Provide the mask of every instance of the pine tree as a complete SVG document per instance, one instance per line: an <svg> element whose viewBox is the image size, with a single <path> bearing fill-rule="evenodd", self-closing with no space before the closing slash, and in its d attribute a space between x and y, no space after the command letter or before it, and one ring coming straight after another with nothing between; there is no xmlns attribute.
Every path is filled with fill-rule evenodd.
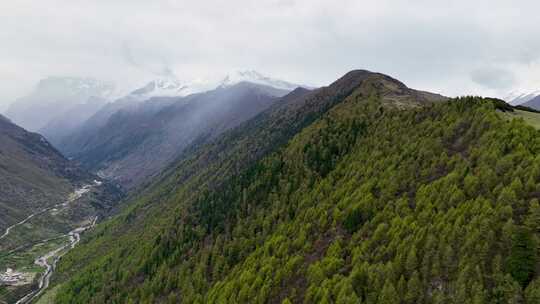
<svg viewBox="0 0 540 304"><path fill-rule="evenodd" d="M485 294L483 289L481 285L479 284L474 284L471 291L472 295L472 304L482 304L486 303Z"/></svg>
<svg viewBox="0 0 540 304"><path fill-rule="evenodd" d="M540 204L537 198L534 199L530 201L529 207L528 214L525 221L525 225L532 231L536 233L540 233Z"/></svg>
<svg viewBox="0 0 540 304"><path fill-rule="evenodd" d="M390 281L391 280L387 280L385 283L380 296L379 299L379 304L393 304L400 303L400 298L394 286Z"/></svg>
<svg viewBox="0 0 540 304"><path fill-rule="evenodd" d="M524 288L528 285L534 274L537 260L537 244L531 232L528 228L519 226L516 230L513 236L512 241L511 253L508 259L507 265L508 271L517 282Z"/></svg>
<svg viewBox="0 0 540 304"><path fill-rule="evenodd" d="M421 303L420 299L422 294L423 294L423 289L422 285L418 271L414 271L412 275L407 284L407 292L405 296L405 302L411 304Z"/></svg>
<svg viewBox="0 0 540 304"><path fill-rule="evenodd" d="M529 284L525 291L525 296L526 304L535 304L540 303L540 279L536 279Z"/></svg>
<svg viewBox="0 0 540 304"><path fill-rule="evenodd" d="M402 275L401 275L397 285L396 290L400 295L405 295L407 291L407 283L404 276Z"/></svg>
<svg viewBox="0 0 540 304"><path fill-rule="evenodd" d="M409 275L413 273L418 267L418 260L417 256L416 247L414 246L412 246L408 253L405 266L406 268L406 270Z"/></svg>

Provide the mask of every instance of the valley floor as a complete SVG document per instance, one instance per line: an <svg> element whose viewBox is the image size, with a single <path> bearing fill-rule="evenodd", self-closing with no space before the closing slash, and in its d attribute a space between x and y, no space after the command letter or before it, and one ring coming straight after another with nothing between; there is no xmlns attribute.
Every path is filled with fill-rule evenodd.
<svg viewBox="0 0 540 304"><path fill-rule="evenodd" d="M59 259L79 242L81 233L95 225L97 217L89 218L81 222L73 224L73 228L68 233L63 233L58 230L47 232L47 238L36 241L35 236L43 234L39 230L43 228L42 222L73 210L77 208L77 201L94 188L100 186L102 182L96 181L94 183L85 185L71 193L66 201L36 212L30 215L21 221L7 228L0 238L0 303L29 303L38 296L48 287L50 278Z"/></svg>

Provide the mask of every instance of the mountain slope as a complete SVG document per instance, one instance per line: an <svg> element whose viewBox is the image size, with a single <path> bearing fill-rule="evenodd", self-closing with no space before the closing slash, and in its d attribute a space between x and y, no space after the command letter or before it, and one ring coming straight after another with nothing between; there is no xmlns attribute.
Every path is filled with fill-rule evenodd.
<svg viewBox="0 0 540 304"><path fill-rule="evenodd" d="M132 206L121 216L100 227L91 239L62 262L56 284L64 282L56 299L61 303L126 301L131 300L146 302L164 301L207 302L213 298L211 288L226 282L228 273L243 265L247 257L263 245L281 224L291 223L295 215L305 211L301 206L321 200L304 200L302 195L309 195L358 146L357 141L378 125L377 121L382 118L400 120L392 113L417 112L441 97L411 90L390 77L365 71L353 71L328 87L311 92L299 89L286 96L260 115L225 134L209 145L197 148L192 156L172 167L158 180L134 199ZM252 294L262 302L272 295L275 299L281 285L277 281L265 287L264 280L251 287ZM314 262L317 256L305 251L297 257ZM241 302L256 302L255 298L228 298ZM97 252L109 252L105 257L93 258ZM276 265L267 265L269 271L277 272ZM311 237L323 236L314 231L307 234ZM278 247L265 252L277 254ZM228 291L238 290L243 286L238 286Z"/></svg>
<svg viewBox="0 0 540 304"><path fill-rule="evenodd" d="M371 93L371 99L351 98L338 104L295 136L287 145L224 183L221 187L196 194L181 186L171 197L178 206L168 223L162 223L144 238L146 245L136 249L128 244L109 247L110 254L93 262L60 289L57 299L60 303L130 301L152 302L161 301L191 303L314 303L325 302L348 303L513 303L537 303L539 287L536 238L540 232L538 193L540 165L538 154L540 146L537 131L518 120L508 122L499 117L494 100L466 98L427 107L401 109L383 105L385 100ZM108 243L106 235L117 231L115 224L137 222L141 216L132 211L124 217L107 225L86 245L78 250L79 258ZM73 254L63 271L78 258ZM146 229L154 225L146 220Z"/></svg>
<svg viewBox="0 0 540 304"><path fill-rule="evenodd" d="M71 141L65 141L60 145L60 149L90 169L117 181L127 188L133 188L150 176L157 173L182 153L184 149L194 142L208 142L223 132L254 116L268 107L279 97L287 92L266 86L247 83L239 83L230 87L218 89L181 98L154 98L142 103L122 107L109 117L101 127L82 133L86 137L77 136Z"/></svg>
<svg viewBox="0 0 540 304"><path fill-rule="evenodd" d="M284 151L268 158L252 172L248 172L223 188L232 190L205 194L190 211L191 215L177 214L178 228L156 240L161 246L152 248L152 261L145 265L156 278L145 286L153 286L141 298L148 299L157 294L169 295L169 299L210 303L248 302L341 303L469 303L511 303L512 299L526 298L526 303L537 303L539 291L537 249L540 207L537 196L539 138L535 130L517 121L508 123L497 116L492 101L470 98L419 110L399 111L377 108L377 103L359 107L340 103L327 116L308 127L292 140ZM181 245L180 240L198 239L199 226L217 236L196 245L195 253ZM168 275L186 278L193 272L195 278L162 289L151 283L168 281ZM194 224L194 236L185 236ZM186 255L177 255L183 248ZM169 272L171 265L179 265Z"/></svg>
<svg viewBox="0 0 540 304"><path fill-rule="evenodd" d="M39 134L28 132L12 123L4 117L0 115L0 229L3 229L28 215L31 211L35 211L51 203L65 198L72 189L71 181L76 182L91 177L71 164Z"/></svg>
<svg viewBox="0 0 540 304"><path fill-rule="evenodd" d="M110 211L121 195L117 188L111 184L100 181L98 177L82 169L75 163L66 159L41 135L27 131L14 124L6 118L0 115L0 229L3 235L6 228L20 222L32 214L39 213L68 200L73 193L85 187L99 200L80 200L76 211L68 216L67 221L57 227L61 230L80 220L92 217L96 215L104 216ZM5 234L0 240L0 249L6 249L18 243L19 240L4 239ZM55 223L54 216L49 216L47 229L52 229ZM33 224L34 228L39 229L39 225ZM41 234L37 230L36 235Z"/></svg>
<svg viewBox="0 0 540 304"><path fill-rule="evenodd" d="M524 103L521 105L528 107L538 110L540 110L540 95L538 95Z"/></svg>
<svg viewBox="0 0 540 304"><path fill-rule="evenodd" d="M47 256L51 261L73 241L68 232L89 224L110 214L122 194L113 186L100 180L95 176L81 169L74 163L66 159L41 135L26 131L0 115L0 303L14 303L37 288L44 269L35 265L35 261L41 256ZM5 269L11 269L19 275L14 278L10 276L11 271Z"/></svg>
<svg viewBox="0 0 540 304"><path fill-rule="evenodd" d="M95 136L100 130L106 126L112 116L118 112L122 111L126 113L149 111L154 114L158 111L174 102L175 98L153 98L147 102L136 102L129 98L125 97L116 100L105 105L98 111L84 122L82 125L75 129L58 144L58 146L62 153L69 156L77 154L84 150L88 144L89 139Z"/></svg>
<svg viewBox="0 0 540 304"><path fill-rule="evenodd" d="M76 129L80 127L85 122L107 104L107 100L99 97L90 97L85 103L75 104L64 112L60 112L59 115L50 120L44 127L39 130L39 133L44 135L54 146L57 146Z"/></svg>
<svg viewBox="0 0 540 304"><path fill-rule="evenodd" d="M526 103L534 98L538 96L540 96L540 91L538 90L517 90L508 94L505 99L507 101L512 105L521 105Z"/></svg>

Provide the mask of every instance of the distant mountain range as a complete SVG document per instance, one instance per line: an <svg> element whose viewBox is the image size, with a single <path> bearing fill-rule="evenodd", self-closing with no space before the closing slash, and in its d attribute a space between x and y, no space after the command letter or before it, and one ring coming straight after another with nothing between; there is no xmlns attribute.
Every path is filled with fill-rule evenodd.
<svg viewBox="0 0 540 304"><path fill-rule="evenodd" d="M540 95L540 90L515 90L511 92L503 99L505 100L509 103L513 105L516 105L523 104Z"/></svg>
<svg viewBox="0 0 540 304"><path fill-rule="evenodd" d="M40 132L65 155L79 162L88 169L115 180L129 188L137 185L151 175L160 171L166 164L182 154L183 149L196 141L202 143L254 116L271 105L274 100L299 87L299 85L265 76L258 72L251 70L231 73L216 82L205 80L181 81L173 76L154 79L122 97L111 100L116 94L112 85L92 79L51 77L41 81L31 94L16 101L6 113L23 126Z"/></svg>
<svg viewBox="0 0 540 304"><path fill-rule="evenodd" d="M172 75L168 77L160 77L152 80L124 95L120 95L113 84L90 78L66 77L51 77L41 80L31 93L18 99L8 107L6 115L17 124L31 131L37 131L43 135L56 146L75 131L86 127L82 125L91 119L86 125L93 124L102 125L111 115L120 109L146 100L167 97L183 97L193 94L208 91L220 87L224 88L242 82L249 82L290 91L299 86L288 82L265 76L255 71L236 71L224 77L219 81L213 81L201 79L182 81Z"/></svg>
<svg viewBox="0 0 540 304"><path fill-rule="evenodd" d="M540 110L540 95L538 95L533 98L522 104L522 105L538 110Z"/></svg>
<svg viewBox="0 0 540 304"><path fill-rule="evenodd" d="M279 98L289 91L250 82L241 82L220 87L213 90L184 97L155 97L144 102L134 103L121 100L108 105L92 117L78 130L61 142L58 147L66 155L80 162L88 169L98 173L103 177L115 180L127 188L131 188L139 184L150 176L159 172L170 162L181 155L185 148L194 143L202 144L211 140L221 133L253 117L270 106Z"/></svg>
<svg viewBox="0 0 540 304"><path fill-rule="evenodd" d="M179 97L212 90L216 88L232 86L241 82L248 82L271 87L287 91L291 91L303 85L295 84L285 81L266 76L254 70L248 70L244 71L237 71L230 73L217 82L209 80L201 79L186 81L179 80L173 76L167 77L161 77L153 80L128 94L126 97L135 99L141 101L147 100L153 97Z"/></svg>
<svg viewBox="0 0 540 304"><path fill-rule="evenodd" d="M513 105L521 105L529 107L540 111L540 90L518 90L510 93L505 99L508 102Z"/></svg>

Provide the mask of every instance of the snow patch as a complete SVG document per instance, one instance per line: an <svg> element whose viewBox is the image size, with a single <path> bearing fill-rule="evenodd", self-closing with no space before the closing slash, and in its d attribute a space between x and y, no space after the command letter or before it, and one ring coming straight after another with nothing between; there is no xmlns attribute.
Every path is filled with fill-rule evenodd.
<svg viewBox="0 0 540 304"><path fill-rule="evenodd" d="M517 105L525 103L540 95L540 90L523 89L519 89L511 92L503 99L513 105Z"/></svg>
<svg viewBox="0 0 540 304"><path fill-rule="evenodd" d="M254 70L247 70L245 71L237 71L226 76L221 82L219 86L222 87L228 87L236 84L242 82L249 82L257 84L265 85L280 89L291 91L301 86L289 82L277 79L266 76Z"/></svg>

